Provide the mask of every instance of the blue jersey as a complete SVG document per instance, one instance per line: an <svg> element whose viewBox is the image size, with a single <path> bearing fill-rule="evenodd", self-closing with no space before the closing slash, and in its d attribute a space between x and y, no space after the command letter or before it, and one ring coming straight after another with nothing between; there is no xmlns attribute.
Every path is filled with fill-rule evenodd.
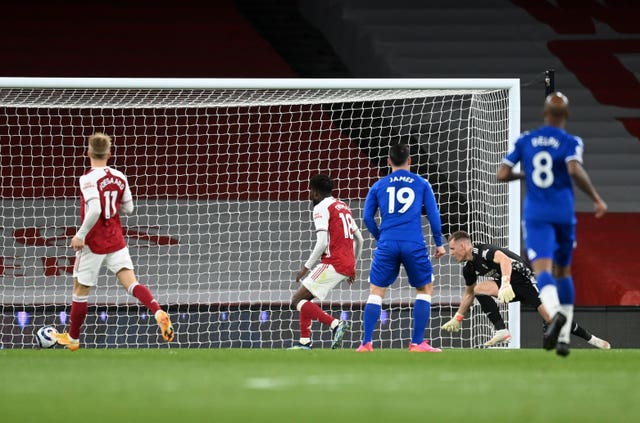
<svg viewBox="0 0 640 423"><path fill-rule="evenodd" d="M421 176L405 170L398 170L381 179L372 186L366 198L363 219L368 229L377 241L391 240L412 241L419 242L424 244L425 240L422 230L422 214L425 209L427 215L436 246L442 246L442 234L440 214L431 185ZM378 229L374 216L379 209L382 223Z"/></svg>
<svg viewBox="0 0 640 423"><path fill-rule="evenodd" d="M575 160L582 163L583 144L579 137L569 134L562 129L551 126L544 126L536 130L523 133L516 142L514 150L503 159L503 163L511 167L520 161L526 177L526 194L524 204L524 220L533 221L570 224L575 223L574 196L571 178L566 164L570 161Z"/></svg>

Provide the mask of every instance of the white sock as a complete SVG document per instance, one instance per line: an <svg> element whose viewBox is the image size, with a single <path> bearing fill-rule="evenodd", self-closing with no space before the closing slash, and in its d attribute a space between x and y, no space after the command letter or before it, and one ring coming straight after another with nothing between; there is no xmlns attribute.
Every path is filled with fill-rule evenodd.
<svg viewBox="0 0 640 423"><path fill-rule="evenodd" d="M382 297L378 295L370 294L367 300L367 303L377 304L378 305L382 305Z"/></svg>
<svg viewBox="0 0 640 423"><path fill-rule="evenodd" d="M557 291L557 287L554 285L545 285L540 292L540 298L542 303L549 314L552 319L560 307Z"/></svg>
<svg viewBox="0 0 640 423"><path fill-rule="evenodd" d="M416 296L416 300L422 300L431 303L432 298L431 295L427 294L417 294Z"/></svg>
<svg viewBox="0 0 640 423"><path fill-rule="evenodd" d="M303 338L301 337L299 341L300 344L304 345L309 344L311 343L311 339L309 338Z"/></svg>
<svg viewBox="0 0 640 423"><path fill-rule="evenodd" d="M559 310L563 314L564 314L567 319L566 323L561 329L558 339L558 342L561 342L569 344L570 342L570 338L573 319L573 312L574 306L571 304L561 304Z"/></svg>
<svg viewBox="0 0 640 423"><path fill-rule="evenodd" d="M300 311L305 303L309 301L304 299L302 300L300 300L296 305L297 310Z"/></svg>
<svg viewBox="0 0 640 423"><path fill-rule="evenodd" d="M331 329L334 329L337 325L338 327L339 321L338 319L334 319L331 323L330 326Z"/></svg>

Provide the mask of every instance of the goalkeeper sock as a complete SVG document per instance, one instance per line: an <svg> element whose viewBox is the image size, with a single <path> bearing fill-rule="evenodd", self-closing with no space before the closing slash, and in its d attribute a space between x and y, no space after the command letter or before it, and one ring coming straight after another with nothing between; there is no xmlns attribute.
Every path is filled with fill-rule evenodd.
<svg viewBox="0 0 640 423"><path fill-rule="evenodd" d="M145 286L138 283L139 282L134 282L127 290L129 294L135 297L150 310L150 312L154 314L160 310L160 306L153 296L149 289Z"/></svg>
<svg viewBox="0 0 640 423"><path fill-rule="evenodd" d="M583 339L587 341L591 340L593 335L590 333L585 329L578 325L577 322L573 321L571 332L572 334L582 338Z"/></svg>
<svg viewBox="0 0 640 423"><path fill-rule="evenodd" d="M506 329L505 323L500 313L498 305L494 299L490 296L486 295L476 295L475 297L478 301L480 303L481 309L487 316L493 325L495 330L501 330Z"/></svg>
<svg viewBox="0 0 640 423"><path fill-rule="evenodd" d="M317 320L328 326L330 326L334 319L334 318L326 313L316 304L310 301L306 301L301 305L300 309L301 313L305 313L311 320Z"/></svg>
<svg viewBox="0 0 640 423"><path fill-rule="evenodd" d="M380 317L381 311L382 297L376 295L370 294L364 309L363 326L363 330L364 334L362 343L365 344L372 341L374 329Z"/></svg>
<svg viewBox="0 0 640 423"><path fill-rule="evenodd" d="M82 326L86 317L88 310L88 296L79 296L73 295L70 316L70 321L69 336L74 339L79 339L81 326Z"/></svg>
<svg viewBox="0 0 640 423"><path fill-rule="evenodd" d="M425 294L417 294L413 309L413 317L414 321L412 339L412 344L421 344L424 339L424 333L430 317L431 295Z"/></svg>
<svg viewBox="0 0 640 423"><path fill-rule="evenodd" d="M312 321L310 316L302 310L302 306L309 300L301 300L296 306L299 311L300 336L301 339L305 338L310 338L311 334L311 327ZM301 340L300 343L304 343Z"/></svg>

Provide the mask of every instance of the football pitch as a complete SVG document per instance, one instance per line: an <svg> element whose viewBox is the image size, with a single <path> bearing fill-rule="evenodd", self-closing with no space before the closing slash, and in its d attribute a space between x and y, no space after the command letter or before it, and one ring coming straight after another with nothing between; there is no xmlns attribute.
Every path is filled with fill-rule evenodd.
<svg viewBox="0 0 640 423"><path fill-rule="evenodd" d="M637 421L640 416L640 403L637 392L640 379L640 350L573 350L566 360L543 350L447 350L439 354L416 354L401 350L377 350L372 353L358 354L351 350L323 350L303 351L248 349L81 350L77 352L50 350L0 350L0 402L2 422L176 422L386 422L409 421L541 421L579 421L583 422L614 421Z"/></svg>

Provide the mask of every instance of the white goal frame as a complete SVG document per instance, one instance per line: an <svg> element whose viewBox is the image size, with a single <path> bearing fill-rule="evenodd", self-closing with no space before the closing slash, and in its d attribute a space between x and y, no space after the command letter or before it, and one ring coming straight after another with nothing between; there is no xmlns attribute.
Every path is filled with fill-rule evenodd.
<svg viewBox="0 0 640 423"><path fill-rule="evenodd" d="M512 147L520 132L520 79L494 79L490 78L474 79L428 79L424 78L404 79L395 78L383 79L379 78L363 79L317 79L269 78L265 79L225 78L220 79L174 78L50 78L28 77L0 77L0 88L53 89L201 89L276 89L280 90L301 89L449 89L465 90L494 89L508 90L508 134L509 146ZM509 198L508 210L509 240L509 248L516 252L520 252L520 236L521 204L519 183L510 183L508 188ZM509 327L512 337L509 348L520 348L520 303L511 303L509 307Z"/></svg>

